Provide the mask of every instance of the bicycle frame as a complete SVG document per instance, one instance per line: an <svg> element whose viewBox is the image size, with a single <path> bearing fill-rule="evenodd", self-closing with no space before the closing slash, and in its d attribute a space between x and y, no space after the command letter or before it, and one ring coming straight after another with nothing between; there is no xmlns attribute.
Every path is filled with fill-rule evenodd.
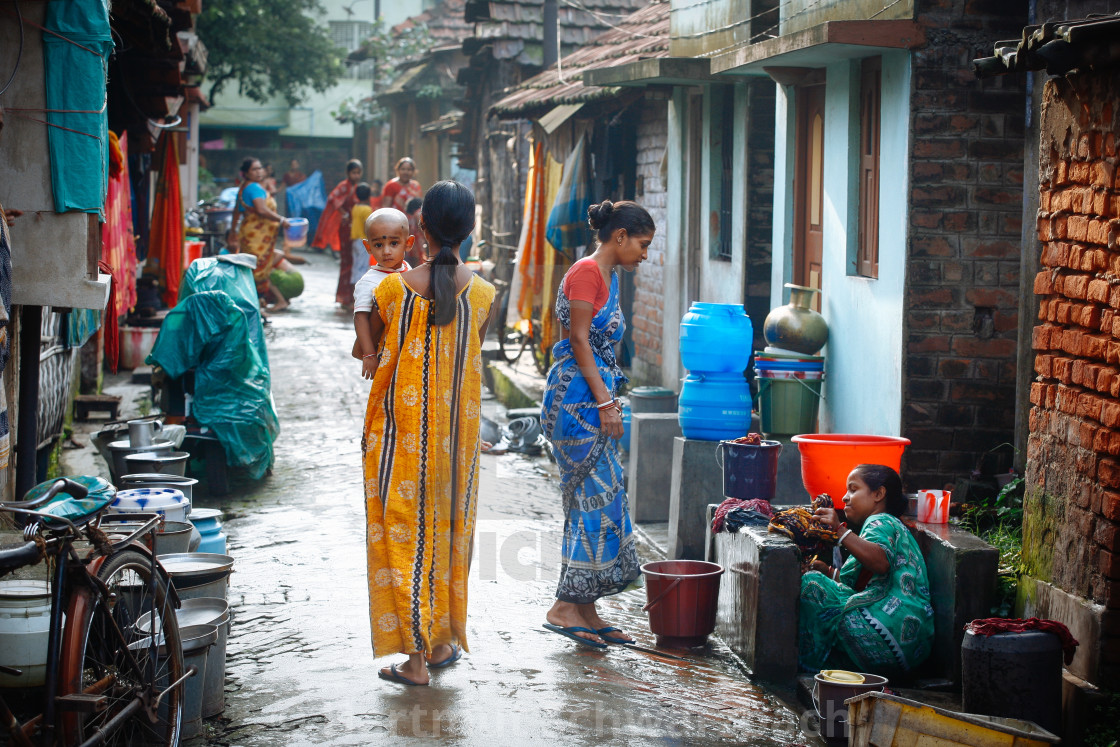
<svg viewBox="0 0 1120 747"><path fill-rule="evenodd" d="M59 676L64 649L72 656L79 654L82 641L68 635L62 619L74 593L74 584L88 584L99 600L107 601L108 590L97 575L102 565L114 552L129 547L139 550L150 559L149 590L152 605L147 611L156 619L155 598L158 564L156 557L138 538L155 530L161 520L159 514L131 514L128 519L141 519L145 523L124 538L110 544L110 553L103 553L85 562L78 558L73 542L84 534L69 520L32 510L5 506L0 510L65 524L65 532L47 541L48 556L55 558L56 564L52 579L51 602L43 711L24 723L20 722L0 694L0 718L14 742L22 747L38 747L30 736L37 727L40 731L39 746L52 747L56 744L60 712L58 706ZM153 700L141 694L82 745L99 745L115 731L117 727L141 708L154 712L164 695L194 673L194 667ZM128 640L114 618L110 617L113 626L110 632L119 643L127 666L137 673L146 673L128 646ZM148 682L154 682L156 677L157 657L148 657ZM24 534L28 539L37 533L35 524L29 524ZM152 645L156 645L157 626L152 625ZM178 606L178 596L171 596L171 604ZM168 592L174 595L174 588L169 585ZM92 689L96 689L103 683L96 683ZM87 528L86 536L92 538Z"/></svg>

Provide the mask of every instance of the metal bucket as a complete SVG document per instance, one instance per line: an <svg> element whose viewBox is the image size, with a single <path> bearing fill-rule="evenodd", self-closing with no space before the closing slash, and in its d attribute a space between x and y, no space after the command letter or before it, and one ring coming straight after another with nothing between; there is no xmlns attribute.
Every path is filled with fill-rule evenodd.
<svg viewBox="0 0 1120 747"><path fill-rule="evenodd" d="M157 473L135 473L122 476L119 485L120 489L128 489L166 487L180 490L190 502L193 497L193 488L199 481L190 477Z"/></svg>
<svg viewBox="0 0 1120 747"><path fill-rule="evenodd" d="M224 599L213 597L202 597L184 600L175 615L181 630L197 625L212 625L217 627L217 637L208 654L205 673L200 672L199 676L204 678L201 715L204 719L219 714L224 708L225 659L231 620L230 607ZM142 633L149 633L151 629L150 623L151 613L146 613L137 620L136 627Z"/></svg>
<svg viewBox="0 0 1120 747"><path fill-rule="evenodd" d="M193 625L180 628L180 635L182 642L185 669L195 665L197 673L185 681L183 704L183 723L180 738L185 741L202 733L202 707L209 653L218 636L218 628L214 625Z"/></svg>
<svg viewBox="0 0 1120 747"><path fill-rule="evenodd" d="M191 599L207 597L227 598L229 578L234 561L231 556L212 553L181 553L157 556L171 577L180 599Z"/></svg>
<svg viewBox="0 0 1120 747"><path fill-rule="evenodd" d="M165 453L154 454L150 453L136 453L124 455L124 462L127 470L122 474L129 474L146 472L171 474L184 477L190 453L183 451L169 451Z"/></svg>

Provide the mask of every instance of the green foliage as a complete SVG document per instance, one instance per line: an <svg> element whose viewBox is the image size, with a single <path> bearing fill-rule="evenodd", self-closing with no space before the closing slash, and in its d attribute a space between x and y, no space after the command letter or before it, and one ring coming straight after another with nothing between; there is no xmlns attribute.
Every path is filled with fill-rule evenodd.
<svg viewBox="0 0 1120 747"><path fill-rule="evenodd" d="M264 103L277 96L284 98L290 106L296 106L310 90L325 92L337 82L343 71L343 50L333 43L326 26L316 19L324 13L319 0L227 0L203 3L203 11L197 20L197 33L207 48L209 67L207 74L211 102L229 83L236 83L239 91L253 101Z"/></svg>
<svg viewBox="0 0 1120 747"><path fill-rule="evenodd" d="M417 98L426 99L439 99L443 94L443 88L437 84L430 84L421 87L416 93Z"/></svg>
<svg viewBox="0 0 1120 747"><path fill-rule="evenodd" d="M993 498L983 498L972 504L965 504L962 510L961 526L976 534L998 550L1000 558L997 579L996 603L991 612L993 616L1007 617L1011 616L1018 589L1019 576L1025 571L1022 557L1023 543L1023 503L1024 483L1023 478L1017 477L1008 482Z"/></svg>
<svg viewBox="0 0 1120 747"><path fill-rule="evenodd" d="M1088 747L1115 747L1120 739L1120 693L1114 692L1109 692L1104 694L1103 700L1092 707L1088 717L1084 735L1084 744Z"/></svg>
<svg viewBox="0 0 1120 747"><path fill-rule="evenodd" d="M360 50L365 59L373 64L373 75L372 90L376 92L387 90L403 73L402 63L418 58L431 49L432 38L426 25L417 24L395 34L380 17L373 26L371 34L363 44ZM376 95L354 99L344 99L331 114L338 121L344 123L366 123L379 124L388 121L388 111L377 102ZM423 86L417 95L435 97L443 94L440 86ZM433 95L433 88L438 90Z"/></svg>

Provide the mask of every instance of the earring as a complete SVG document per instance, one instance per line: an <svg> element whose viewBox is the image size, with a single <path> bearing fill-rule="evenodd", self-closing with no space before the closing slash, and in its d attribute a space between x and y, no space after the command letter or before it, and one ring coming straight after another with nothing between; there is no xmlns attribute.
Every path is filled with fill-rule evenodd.
<svg viewBox="0 0 1120 747"><path fill-rule="evenodd" d="M621 247L622 242L622 238L620 235L618 238L618 243Z"/></svg>

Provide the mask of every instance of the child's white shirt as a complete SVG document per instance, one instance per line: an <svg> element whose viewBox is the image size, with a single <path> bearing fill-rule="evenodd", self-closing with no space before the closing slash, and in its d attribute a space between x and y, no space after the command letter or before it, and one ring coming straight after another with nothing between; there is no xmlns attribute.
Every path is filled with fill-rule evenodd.
<svg viewBox="0 0 1120 747"><path fill-rule="evenodd" d="M374 293L377 287L387 276L412 269L406 260L395 270L386 270L374 264L358 281L355 285L354 296L354 313L365 312L371 312L373 307Z"/></svg>

